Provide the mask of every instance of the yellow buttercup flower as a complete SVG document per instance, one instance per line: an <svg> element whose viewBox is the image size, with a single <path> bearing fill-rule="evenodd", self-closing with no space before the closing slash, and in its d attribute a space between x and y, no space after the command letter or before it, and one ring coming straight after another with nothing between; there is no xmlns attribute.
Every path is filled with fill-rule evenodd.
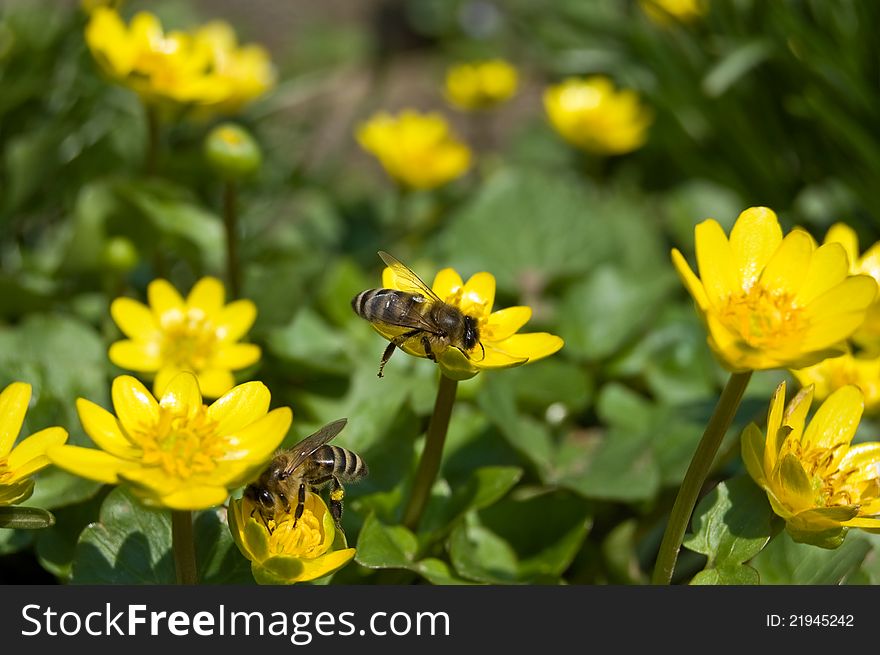
<svg viewBox="0 0 880 655"><path fill-rule="evenodd" d="M275 74L266 52L258 46L238 47L234 33L228 25L219 22L211 23L192 33L180 31L165 32L157 17L147 12L138 12L127 26L115 9L100 6L92 11L85 35L89 49L106 74L119 83L132 89L148 104L171 103L195 107L201 111L234 112L274 86Z"/></svg>
<svg viewBox="0 0 880 655"><path fill-rule="evenodd" d="M516 92L518 84L518 74L516 68L503 59L493 59L488 61L465 63L453 66L447 70L445 81L445 94L448 101L457 108L464 110L477 110L490 108L502 103L511 98Z"/></svg>
<svg viewBox="0 0 880 655"><path fill-rule="evenodd" d="M829 548L840 546L849 528L857 527L874 531L880 527L880 442L851 444L863 411L862 391L853 386L846 386L836 391L822 404L808 425L805 420L814 395L811 387L803 388L785 408L785 383L781 383L771 400L766 437L755 424L748 425L742 436L742 455L749 474L766 492L774 512L785 520L787 530L795 540Z"/></svg>
<svg viewBox="0 0 880 655"><path fill-rule="evenodd" d="M684 22L691 22L705 15L708 9L708 0L639 0L640 7L650 19L660 25L667 25L675 21Z"/></svg>
<svg viewBox="0 0 880 655"><path fill-rule="evenodd" d="M209 406L204 406L195 375L182 373L170 381L158 402L139 381L129 376L118 376L112 384L112 398L115 415L86 399L77 399L77 408L82 426L101 450L67 445L50 448L48 455L53 464L82 477L110 484L125 484L148 505L180 510L199 510L224 503L230 490L242 485L259 473L286 435L292 420L291 410L285 407L269 411L270 393L261 382L250 382L237 386Z"/></svg>
<svg viewBox="0 0 880 655"><path fill-rule="evenodd" d="M64 444L68 436L67 431L60 427L52 427L44 429L22 440L13 448L22 426L31 396L31 384L15 382L6 387L0 394L0 506L14 505L27 500L32 494L34 487L33 475L50 463L46 455L47 448Z"/></svg>
<svg viewBox="0 0 880 655"><path fill-rule="evenodd" d="M250 300L237 300L225 306L225 288L217 278L205 277L198 281L184 300L171 284L162 279L151 281L147 290L149 306L127 297L116 298L111 305L111 316L128 339L112 343L109 352L110 360L119 367L139 372L155 374L153 392L160 396L169 380L183 370L196 373L202 393L209 398L217 398L232 388L235 382L232 372L252 365L260 359L261 351L257 345L238 342L250 328L256 318L256 307Z"/></svg>
<svg viewBox="0 0 880 655"><path fill-rule="evenodd" d="M492 312L496 283L494 276L486 272L475 273L465 284L457 272L450 267L437 272L431 289L441 301L459 308L464 315L476 319L478 342L466 355L458 348L452 347L433 353L439 365L447 377L460 380L472 377L481 371L519 366L549 356L560 350L565 343L560 337L545 332L535 333L518 333L519 329L531 318L531 307L516 306ZM406 278L397 275L390 266L383 270L383 287L412 293L419 293ZM415 338L404 341L400 347L409 354L419 357L427 357L423 341ZM375 330L390 340L400 334L386 331L381 324L371 323Z"/></svg>
<svg viewBox="0 0 880 655"><path fill-rule="evenodd" d="M629 90L616 90L611 80L600 75L586 78L570 78L557 85L549 87L544 94L544 105L551 124L564 139L579 148L592 153L604 155L619 155L638 149L644 144L647 137L647 130L653 119L651 112L642 105L636 92Z"/></svg>
<svg viewBox="0 0 880 655"><path fill-rule="evenodd" d="M874 244L860 256L858 237L854 230L845 224L837 223L830 228L826 234L824 243L840 243L846 251L849 258L851 274L860 274L869 275L880 283L880 241ZM869 307L865 321L852 337L853 341L875 354L880 354L880 298Z"/></svg>
<svg viewBox="0 0 880 655"><path fill-rule="evenodd" d="M813 385L816 400L823 400L842 387L849 385L857 386L864 395L865 411L870 414L876 414L880 409L880 357L866 357L848 352L844 356L828 358L810 367L790 371L802 387Z"/></svg>
<svg viewBox="0 0 880 655"><path fill-rule="evenodd" d="M396 116L383 112L376 115L358 128L356 137L361 147L375 156L390 177L402 185L414 189L432 189L443 185L464 174L471 164L471 151L466 145L454 137L445 118L437 113L423 114L413 110L405 110Z"/></svg>
<svg viewBox="0 0 880 655"><path fill-rule="evenodd" d="M707 219L695 227L697 261L700 274L698 279L677 248L672 251L673 262L707 327L709 344L721 363L732 372L780 368L806 368L828 357L846 353L845 341L861 325L877 291L877 284L870 276L850 276L846 252L840 244L825 244L819 248L807 232L797 229L784 237L776 216L769 208L753 207L741 213L728 238L716 220Z"/></svg>
<svg viewBox="0 0 880 655"><path fill-rule="evenodd" d="M213 109L222 113L236 113L245 105L265 94L274 87L276 80L276 73L268 52L259 45L251 45L239 46L235 32L229 24L223 21L213 21L195 31L194 36L195 42L208 48L212 54L213 66L212 77L214 82L223 88L222 99Z"/></svg>
<svg viewBox="0 0 880 655"><path fill-rule="evenodd" d="M292 516L275 513L277 520L270 520L268 525L264 524L259 513L259 508L246 498L230 501L227 518L234 541L243 555L252 562L252 572L258 584L290 584L309 581L330 574L345 565L354 557L356 549L347 547L344 534L336 528L335 523L320 495L307 491L303 514L296 522L296 528Z"/></svg>

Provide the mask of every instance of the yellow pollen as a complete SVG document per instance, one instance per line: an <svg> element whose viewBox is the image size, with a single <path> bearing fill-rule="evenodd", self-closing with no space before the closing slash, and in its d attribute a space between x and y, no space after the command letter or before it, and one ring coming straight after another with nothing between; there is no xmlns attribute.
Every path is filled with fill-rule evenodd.
<svg viewBox="0 0 880 655"><path fill-rule="evenodd" d="M143 449L143 461L145 465L160 467L166 474L184 479L197 475L206 475L215 469L219 460L223 456L225 443L216 432L217 423L207 417L207 407L203 405L188 415L184 413L175 413L164 407L159 408L159 419L155 425L145 426L129 435Z"/></svg>
<svg viewBox="0 0 880 655"><path fill-rule="evenodd" d="M802 444L795 442L784 449L795 455L811 479L811 483L815 496L817 506L831 507L866 503L872 496L870 488L860 489L858 484L851 479L859 470L853 467L842 469L836 467L848 446L840 444L833 448L815 448L803 449Z"/></svg>
<svg viewBox="0 0 880 655"><path fill-rule="evenodd" d="M318 557L326 550L324 542L325 538L322 519L313 513L314 504L307 499L303 514L296 522L296 527L292 527L294 523L293 515L284 515L275 526L269 538L269 550L271 554L292 556L307 559ZM276 518L280 518L277 513Z"/></svg>
<svg viewBox="0 0 880 655"><path fill-rule="evenodd" d="M730 296L720 313L720 319L727 328L739 335L750 346L757 349L769 349L782 347L789 341L803 334L806 327L806 318L802 307L797 305L792 294L785 292L771 292L759 284L755 284L749 290Z"/></svg>
<svg viewBox="0 0 880 655"><path fill-rule="evenodd" d="M178 368L199 371L205 370L216 352L219 341L213 324L201 311L189 310L188 312L163 320L163 340L161 346L161 356L163 361L173 364Z"/></svg>

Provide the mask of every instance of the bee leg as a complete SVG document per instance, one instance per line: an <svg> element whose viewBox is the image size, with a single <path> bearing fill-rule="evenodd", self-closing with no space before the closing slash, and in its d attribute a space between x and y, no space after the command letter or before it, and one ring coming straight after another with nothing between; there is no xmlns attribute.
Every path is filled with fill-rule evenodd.
<svg viewBox="0 0 880 655"><path fill-rule="evenodd" d="M386 364L393 354L396 348L396 344L392 341L388 345L383 353L380 363L380 366L378 372L378 376L379 378L383 377L383 370Z"/></svg>
<svg viewBox="0 0 880 655"><path fill-rule="evenodd" d="M436 357L433 352L430 343L430 341L427 336L423 336L421 340L423 347L424 347L427 358L433 362L437 362Z"/></svg>
<svg viewBox="0 0 880 655"><path fill-rule="evenodd" d="M304 511L305 496L306 492L306 487L304 482L299 485L297 504L296 509L294 515L294 522L293 527L295 528L298 521L301 517Z"/></svg>
<svg viewBox="0 0 880 655"><path fill-rule="evenodd" d="M338 528L341 530L341 520L343 509L344 489L339 480L334 476L332 479L330 491L330 508L331 514Z"/></svg>

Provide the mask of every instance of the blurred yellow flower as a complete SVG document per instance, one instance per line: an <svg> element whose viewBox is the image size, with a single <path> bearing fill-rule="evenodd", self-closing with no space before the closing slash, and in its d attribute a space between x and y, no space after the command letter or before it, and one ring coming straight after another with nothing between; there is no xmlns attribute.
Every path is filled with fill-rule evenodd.
<svg viewBox="0 0 880 655"><path fill-rule="evenodd" d="M651 111L642 105L636 92L629 90L616 90L610 79L599 76L584 78L570 78L557 85L549 87L544 94L544 106L552 125L563 138L575 146L591 153L606 155L622 154L641 148L647 137L647 130L653 119Z"/></svg>
<svg viewBox="0 0 880 655"><path fill-rule="evenodd" d="M86 42L93 56L108 76L119 83L130 88L149 104L173 103L216 112L233 112L271 88L274 83L274 72L265 51L257 45L238 48L233 31L228 25L218 22L209 24L193 33L178 31L165 32L157 16L147 12L135 14L128 27L114 8L98 7L92 11L85 33Z"/></svg>
<svg viewBox="0 0 880 655"><path fill-rule="evenodd" d="M69 445L57 446L49 450L48 456L55 465L79 476L109 484L125 484L147 504L178 510L199 510L224 503L230 490L242 485L259 473L286 435L292 420L291 410L286 407L269 411L270 393L261 382L250 382L237 386L209 406L204 406L195 375L183 372L170 381L158 402L138 380L129 376L119 376L112 383L112 400L116 416L85 398L76 400L81 424L100 450Z"/></svg>
<svg viewBox="0 0 880 655"><path fill-rule="evenodd" d="M437 272L431 289L442 301L458 308L463 314L476 319L478 342L466 355L453 346L433 353L446 376L458 380L469 378L484 370L514 367L546 357L560 350L565 343L560 337L545 332L535 333L516 333L531 317L531 307L516 306L492 312L496 283L494 276L486 272L475 273L465 284L457 272L450 267ZM406 279L396 274L392 268L388 267L383 270L382 287L418 294L419 290ZM401 349L414 356L427 357L424 346L420 339L409 339L402 344ZM375 330L390 340L399 335L385 330L381 324L371 323Z"/></svg>
<svg viewBox="0 0 880 655"><path fill-rule="evenodd" d="M345 565L354 557L356 550L347 546L342 530L337 530L334 520L320 496L309 491L306 496L303 514L296 522L295 528L292 514L276 514L276 520L270 520L268 526L261 520L258 507L246 498L230 501L227 516L230 531L236 544L243 555L252 562L252 572L258 584L290 584L309 581L330 574Z"/></svg>
<svg viewBox="0 0 880 655"><path fill-rule="evenodd" d="M122 368L155 375L153 390L157 396L161 395L168 381L183 370L196 373L203 396L216 399L234 386L233 372L259 362L261 351L257 345L237 342L245 335L255 320L257 308L250 300L237 300L225 306L225 288L217 278L205 277L198 281L184 300L171 284L162 279L152 281L147 288L149 307L128 297L116 298L111 305L111 316L128 339L114 342L109 349L109 357L113 363Z"/></svg>
<svg viewBox="0 0 880 655"><path fill-rule="evenodd" d="M247 104L265 94L276 85L276 73L268 53L262 46L252 44L239 47L235 32L229 24L223 21L215 20L196 30L193 37L197 44L208 48L212 54L213 68L212 77L217 85L223 87L222 99L213 110L222 113L237 113Z"/></svg>
<svg viewBox="0 0 880 655"><path fill-rule="evenodd" d="M849 258L851 275L860 274L869 275L880 283L880 242L875 243L860 257L858 237L854 230L843 223L837 223L830 228L826 234L824 243L840 243L846 251ZM880 354L880 299L876 299L868 310L865 322L855 333L851 339L874 354Z"/></svg>
<svg viewBox="0 0 880 655"><path fill-rule="evenodd" d="M849 276L849 264L843 247L832 243L819 247L806 231L795 229L784 238L775 213L765 207L753 207L741 213L728 238L716 220L707 219L695 227L697 261L701 278L697 278L678 249L672 251L673 262L684 284L694 299L698 310L707 327L709 344L721 363L732 372L780 368L804 368L845 352L845 341L861 325L877 291L877 283L867 275Z"/></svg>
<svg viewBox="0 0 880 655"><path fill-rule="evenodd" d="M880 411L880 357L865 357L848 352L844 356L828 358L813 366L802 369L795 369L791 371L802 387L813 385L816 400L823 400L842 387L849 385L857 386L864 395L865 411L871 415Z"/></svg>
<svg viewBox="0 0 880 655"><path fill-rule="evenodd" d="M356 136L361 147L375 156L383 167L387 174L403 186L415 189L432 189L443 185L464 174L471 164L471 152L468 146L455 138L445 118L437 112L424 114L413 110L405 110L396 116L383 112L377 114L359 127Z"/></svg>
<svg viewBox="0 0 880 655"><path fill-rule="evenodd" d="M445 96L452 105L463 110L478 110L493 107L506 101L516 93L518 82L518 74L516 68L503 59L493 59L488 61L465 63L453 66L447 70L445 81Z"/></svg>
<svg viewBox="0 0 880 655"><path fill-rule="evenodd" d="M641 8L650 19L660 25L667 25L675 21L686 23L697 19L706 14L708 7L708 0L638 0Z"/></svg>
<svg viewBox="0 0 880 655"><path fill-rule="evenodd" d="M785 408L785 383L781 383L771 400L766 437L755 424L749 424L742 436L742 455L749 474L766 492L774 512L785 520L787 530L795 540L828 548L840 546L848 528L854 527L877 531L880 527L880 441L850 445L863 412L862 393L855 386L846 386L834 392L819 408L807 426L805 420L814 395L811 387L803 388Z"/></svg>
<svg viewBox="0 0 880 655"><path fill-rule="evenodd" d="M28 383L14 382L6 387L0 394L0 506L13 505L24 501L31 496L34 486L33 475L50 463L46 455L47 449L66 443L68 432L60 427L52 427L44 429L22 440L13 448L22 426L31 396L31 387Z"/></svg>

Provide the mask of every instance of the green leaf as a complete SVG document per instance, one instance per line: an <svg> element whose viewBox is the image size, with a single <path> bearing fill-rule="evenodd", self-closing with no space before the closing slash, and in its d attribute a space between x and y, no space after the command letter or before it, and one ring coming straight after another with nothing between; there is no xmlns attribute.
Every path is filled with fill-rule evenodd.
<svg viewBox="0 0 880 655"><path fill-rule="evenodd" d="M218 507L198 512L194 517L194 537L196 544L196 556L198 565L200 582L206 584L254 584L250 562L241 554L232 537L227 521L226 507Z"/></svg>
<svg viewBox="0 0 880 655"><path fill-rule="evenodd" d="M756 585L760 583L760 577L757 571L750 566L740 565L735 566L728 566L721 568L714 568L706 569L698 573L690 582L691 585Z"/></svg>
<svg viewBox="0 0 880 655"><path fill-rule="evenodd" d="M73 558L79 537L85 527L99 519L99 512L106 493L101 493L83 502L67 505L54 511L56 522L54 526L36 535L36 553L40 563L45 569L63 581L69 581ZM109 493L109 487L105 488Z"/></svg>
<svg viewBox="0 0 880 655"><path fill-rule="evenodd" d="M453 532L450 538L450 555L456 571L466 578L480 582L498 584L523 582L520 579L518 558L513 548L504 540L491 531L479 525L460 524Z"/></svg>
<svg viewBox="0 0 880 655"><path fill-rule="evenodd" d="M299 311L291 323L284 327L275 329L269 332L267 344L271 353L291 364L305 368L334 373L347 374L352 366L346 355L348 348L348 340L335 328L327 324L316 312L307 307Z"/></svg>
<svg viewBox="0 0 880 655"><path fill-rule="evenodd" d="M72 568L72 583L77 584L172 584L177 582L171 550L171 520L169 511L147 509L123 488L119 486L109 494L102 505L99 522L91 524L83 530L76 547Z"/></svg>
<svg viewBox="0 0 880 655"><path fill-rule="evenodd" d="M363 566L373 569L405 569L418 574L434 584L467 584L450 572L448 565L438 559L432 558L417 560L417 539L409 530L401 526L385 526L372 513L365 521L359 535L355 560Z"/></svg>
<svg viewBox="0 0 880 655"><path fill-rule="evenodd" d="M714 66L703 79L702 86L705 93L711 98L716 98L722 95L752 70L768 59L774 51L771 44L763 40L758 40L740 45L729 53Z"/></svg>
<svg viewBox="0 0 880 655"><path fill-rule="evenodd" d="M55 524L55 517L49 512L43 509L32 507L10 506L0 506L0 528L15 529L22 529L31 530L48 528Z"/></svg>
<svg viewBox="0 0 880 655"><path fill-rule="evenodd" d="M851 532L841 546L835 549L827 549L807 544L794 542L787 532L780 532L750 563L760 574L762 584L804 584L833 585L838 584L848 576L857 571L871 549L870 542L856 533Z"/></svg>
<svg viewBox="0 0 880 655"><path fill-rule="evenodd" d="M741 476L719 484L701 500L696 509L692 520L694 533L684 540L683 545L708 557L707 569L732 569L757 555L770 539L772 534L771 521L773 514L764 492L746 476Z"/></svg>

